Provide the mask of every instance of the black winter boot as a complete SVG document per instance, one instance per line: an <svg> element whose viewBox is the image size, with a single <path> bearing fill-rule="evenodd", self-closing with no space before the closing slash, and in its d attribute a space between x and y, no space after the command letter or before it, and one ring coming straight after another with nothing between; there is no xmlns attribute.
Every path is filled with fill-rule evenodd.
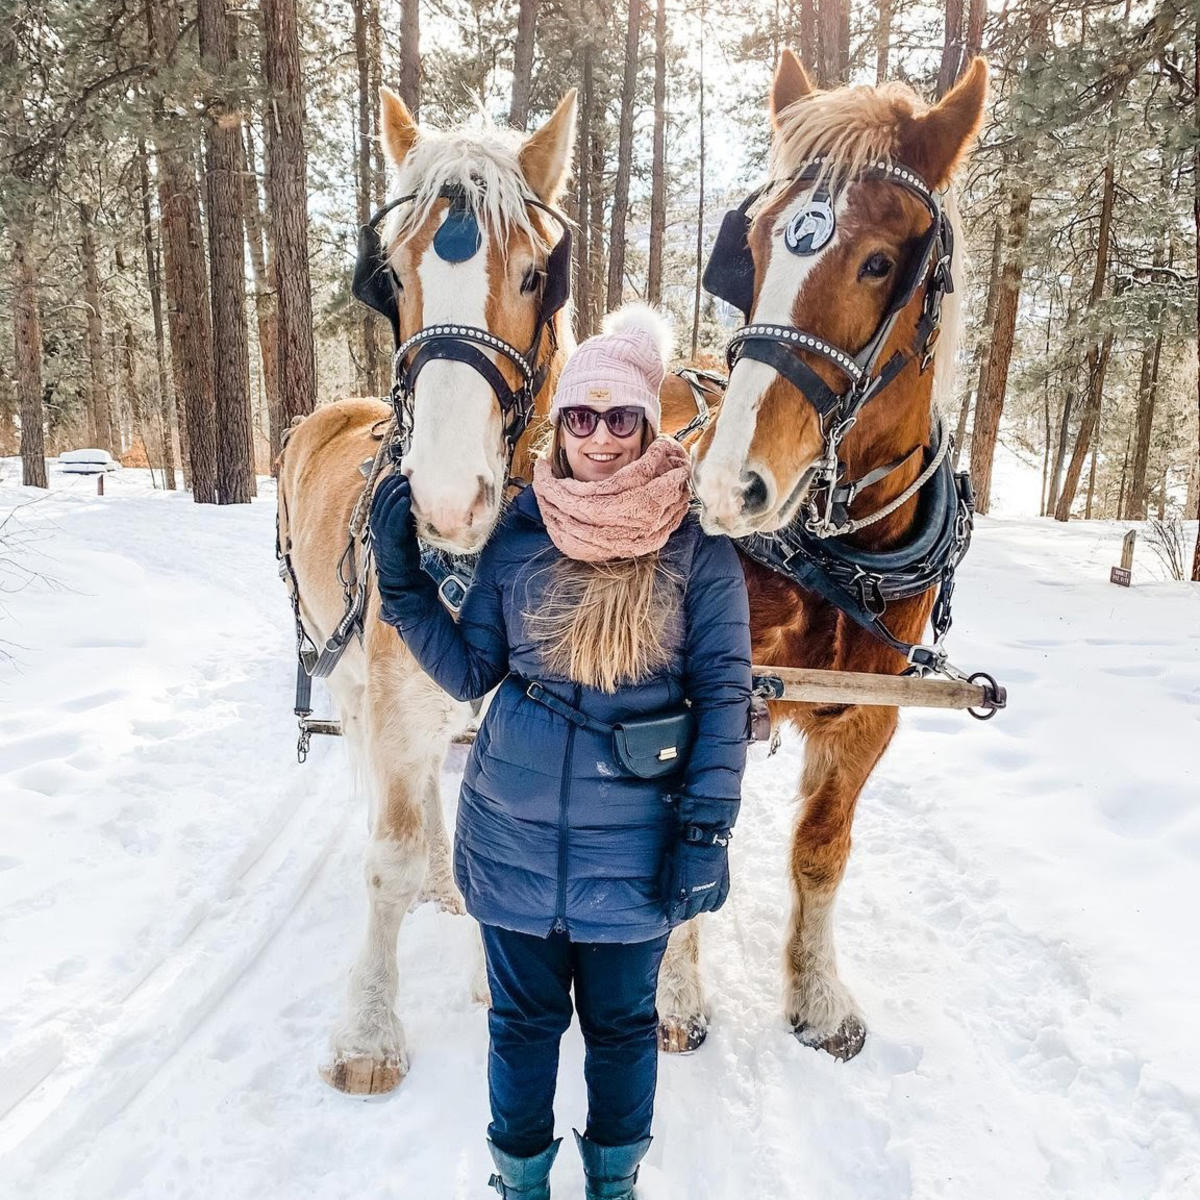
<svg viewBox="0 0 1200 1200"><path fill-rule="evenodd" d="M646 1153L652 1140L650 1137L623 1146L607 1146L601 1145L574 1131L586 1174L586 1200L636 1200L635 1184L638 1172L638 1165Z"/></svg>
<svg viewBox="0 0 1200 1200"><path fill-rule="evenodd" d="M550 1200L549 1174L562 1139L556 1139L544 1150L538 1154L527 1157L520 1157L508 1154L489 1139L487 1144L498 1172L490 1177L489 1184L506 1200Z"/></svg>

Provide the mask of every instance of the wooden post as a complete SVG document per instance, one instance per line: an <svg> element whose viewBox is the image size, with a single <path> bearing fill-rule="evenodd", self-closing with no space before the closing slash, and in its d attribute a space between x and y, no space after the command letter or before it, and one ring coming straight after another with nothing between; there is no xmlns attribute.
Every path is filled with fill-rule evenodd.
<svg viewBox="0 0 1200 1200"><path fill-rule="evenodd" d="M105 476L102 471L97 477L97 495L102 496L105 494L104 489L104 484Z"/></svg>
<svg viewBox="0 0 1200 1200"><path fill-rule="evenodd" d="M1111 567L1110 576L1110 581L1118 585L1127 587L1131 586L1131 572L1136 536L1136 530L1130 530L1124 535L1120 567Z"/></svg>

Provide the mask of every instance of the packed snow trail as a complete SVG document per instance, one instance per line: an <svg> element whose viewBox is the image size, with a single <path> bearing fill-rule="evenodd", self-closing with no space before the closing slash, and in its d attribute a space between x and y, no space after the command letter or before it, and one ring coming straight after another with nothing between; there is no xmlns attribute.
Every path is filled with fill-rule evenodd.
<svg viewBox="0 0 1200 1200"><path fill-rule="evenodd" d="M144 472L124 472L97 499L93 480L53 476L50 496L0 482L0 518L13 507L21 560L43 576L4 598L0 783L0 1194L51 1200L328 1197L483 1200L486 1190L486 1013L469 999L475 942L469 920L418 907L401 931L399 1012L407 1027L413 1069L393 1097L367 1104L332 1093L316 1076L366 912L358 861L367 831L339 742L319 739L306 766L295 764L291 617L274 567L271 481L252 506L213 508L149 489ZM1010 709L984 726L959 713L912 711L861 800L837 924L842 970L871 1025L864 1054L844 1065L799 1045L781 1020L779 998L786 853L802 746L790 732L775 757L754 747L733 852L734 894L703 931L714 1023L697 1055L663 1060L654 1139L643 1176L644 1200L963 1200L1180 1200L1200 1194L1200 940L1194 916L1200 905L1200 587L1157 582L1142 551L1129 592L1107 584L1123 525L983 520L960 578L951 648L959 666L992 670L1010 689ZM583 1124L582 1041L574 1028L563 1047L557 1131ZM553 1173L556 1198L582 1197L581 1169L568 1143ZM454 747L442 783L450 813L464 751Z"/></svg>

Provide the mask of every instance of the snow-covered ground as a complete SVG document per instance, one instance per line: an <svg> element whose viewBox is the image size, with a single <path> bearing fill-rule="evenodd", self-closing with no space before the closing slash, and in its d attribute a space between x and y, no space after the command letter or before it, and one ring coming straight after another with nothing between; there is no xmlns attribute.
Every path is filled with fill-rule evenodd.
<svg viewBox="0 0 1200 1200"><path fill-rule="evenodd" d="M54 475L49 495L16 487L13 461L0 463L0 511L13 555L41 575L0 601L0 827L0 1195L48 1199L481 1198L486 1196L485 1012L469 1001L473 941L468 919L419 908L401 931L399 1010L407 1025L413 1069L393 1098L362 1104L330 1092L316 1074L365 912L357 862L366 826L337 741L318 740L307 766L295 764L291 618L273 561L273 486L266 480L254 505L218 509L150 489L145 472L121 471L96 498L94 480ZM872 1024L864 1054L843 1065L799 1045L781 1021L778 997L785 855L802 746L789 734L774 758L754 748L734 853L735 893L704 931L715 1025L698 1055L664 1061L654 1140L644 1175L646 1200L1062 1200L1182 1200L1200 1191L1200 586L1163 583L1142 547L1129 591L1108 584L1123 525L982 519L958 587L952 655L963 668L992 670L1010 689L1010 709L986 725L956 713L912 711L862 799L838 923L842 969ZM581 1040L573 1030L563 1055L558 1132L582 1123ZM567 1144L554 1173L556 1197L583 1195L577 1156ZM463 752L454 750L442 784L449 809Z"/></svg>

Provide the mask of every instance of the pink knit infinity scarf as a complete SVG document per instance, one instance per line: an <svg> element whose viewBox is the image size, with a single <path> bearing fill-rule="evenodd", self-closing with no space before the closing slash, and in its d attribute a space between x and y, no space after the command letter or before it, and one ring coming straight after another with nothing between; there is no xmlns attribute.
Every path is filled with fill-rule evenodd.
<svg viewBox="0 0 1200 1200"><path fill-rule="evenodd" d="M535 462L533 486L549 537L562 553L569 558L591 562L637 557L659 550L684 518L690 500L690 466L687 452L672 438L660 437L653 440L641 456L601 481L587 482L554 476L547 458Z"/></svg>

